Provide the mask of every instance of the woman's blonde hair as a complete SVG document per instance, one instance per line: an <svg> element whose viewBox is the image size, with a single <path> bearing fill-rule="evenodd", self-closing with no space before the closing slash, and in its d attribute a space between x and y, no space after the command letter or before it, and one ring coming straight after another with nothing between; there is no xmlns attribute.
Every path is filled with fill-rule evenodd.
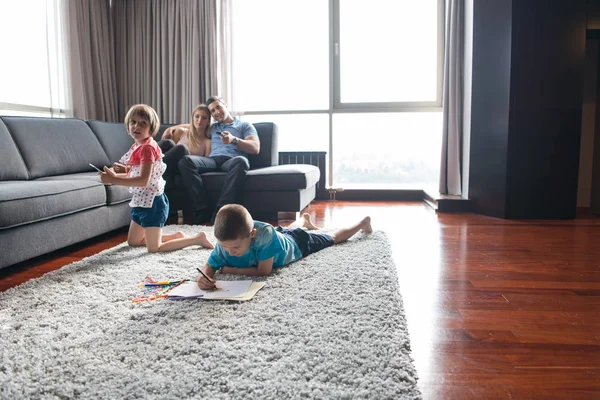
<svg viewBox="0 0 600 400"><path fill-rule="evenodd" d="M129 124L131 120L135 116L140 116L148 120L150 130L152 137L158 132L160 125L160 121L158 116L155 110L151 107L145 104L136 104L131 107L127 113L124 121L127 133L129 133Z"/></svg>
<svg viewBox="0 0 600 400"><path fill-rule="evenodd" d="M210 124L211 114L206 104L200 104L193 109L191 115L190 127L189 142L191 148L198 148L200 145L200 138L203 136L210 139L210 130L211 122ZM198 111L202 111L206 113L209 119L209 123L206 127L204 132L199 132L194 124L194 116Z"/></svg>

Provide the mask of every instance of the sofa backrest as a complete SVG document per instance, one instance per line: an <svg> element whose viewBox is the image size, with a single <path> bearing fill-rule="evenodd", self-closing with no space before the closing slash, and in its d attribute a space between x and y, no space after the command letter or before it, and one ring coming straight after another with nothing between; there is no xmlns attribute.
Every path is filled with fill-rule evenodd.
<svg viewBox="0 0 600 400"><path fill-rule="evenodd" d="M124 124L122 123L98 121L96 120L89 120L87 123L101 144L109 159L109 166L118 161L128 150L134 142L133 138L128 134Z"/></svg>
<svg viewBox="0 0 600 400"><path fill-rule="evenodd" d="M29 176L26 166L17 147L4 122L0 118L0 181L15 180L27 180Z"/></svg>
<svg viewBox="0 0 600 400"><path fill-rule="evenodd" d="M257 155L249 155L250 169L255 169L278 165L279 160L278 149L278 126L272 122L261 122L257 123L253 123L257 131L260 142L260 153ZM159 131L155 136L155 140L158 142L167 128L175 124L161 124Z"/></svg>
<svg viewBox="0 0 600 400"><path fill-rule="evenodd" d="M253 123L258 133L260 144L260 152L256 155L250 155L249 158L250 168L254 170L255 169L278 165L279 158L278 155L278 128L276 124L271 122L260 122L258 123Z"/></svg>
<svg viewBox="0 0 600 400"><path fill-rule="evenodd" d="M108 158L98 140L90 128L83 120L71 118L66 119L58 118L18 117L1 117L16 145L29 172L29 178L34 179L42 177L81 172L91 171L90 163L99 166L108 164Z"/></svg>
<svg viewBox="0 0 600 400"><path fill-rule="evenodd" d="M72 118L67 119L30 117L0 117L0 159L2 163L0 170L0 180L36 179L42 177L88 171L92 170L88 163L101 167L105 165L109 166L121 158L133 143L133 139L127 134L124 124L92 120L88 121ZM251 169L255 169L278 165L278 126L271 122L253 123L257 130L261 144L260 154L249 156ZM164 124L156 136L158 141L166 128L173 124Z"/></svg>
<svg viewBox="0 0 600 400"><path fill-rule="evenodd" d="M157 142L161 140L163 134L166 129L172 126L174 126L177 124L165 123L161 123L161 124L157 133L154 137L154 138Z"/></svg>

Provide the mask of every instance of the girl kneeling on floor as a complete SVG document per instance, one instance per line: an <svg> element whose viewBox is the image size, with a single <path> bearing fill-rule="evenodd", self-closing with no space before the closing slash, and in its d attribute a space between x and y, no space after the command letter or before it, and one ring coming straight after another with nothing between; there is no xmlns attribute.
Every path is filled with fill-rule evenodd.
<svg viewBox="0 0 600 400"><path fill-rule="evenodd" d="M146 246L149 252L159 252L176 250L193 245L198 245L208 248L214 247L207 238L205 233L201 232L194 236L186 236L182 231L166 235L162 235L162 228L167 220L169 212L169 202L164 192L165 181L162 176L166 169L166 165L162 160L163 156L162 151L153 137L159 130L160 123L156 111L150 106L143 104L139 104L131 107L125 118L125 124L128 134L136 141L129 150L112 168L104 167L103 172L99 172L101 181L105 184L128 186L133 198L129 204L132 208L131 213L132 220L130 224L127 241L130 246Z"/></svg>

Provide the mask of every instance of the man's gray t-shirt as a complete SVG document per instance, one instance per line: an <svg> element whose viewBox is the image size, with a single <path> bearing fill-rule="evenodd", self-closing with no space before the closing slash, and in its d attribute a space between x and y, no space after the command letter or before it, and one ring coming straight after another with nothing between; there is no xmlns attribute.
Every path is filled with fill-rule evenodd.
<svg viewBox="0 0 600 400"><path fill-rule="evenodd" d="M219 122L214 123L211 127L211 151L210 156L232 156L230 157L241 156L248 157L248 154L238 149L237 146L230 144L223 144L221 139L220 132L227 131L233 135L240 139L245 139L250 136L256 136L258 139L258 134L255 127L251 123L234 118L234 120L231 124L227 124Z"/></svg>

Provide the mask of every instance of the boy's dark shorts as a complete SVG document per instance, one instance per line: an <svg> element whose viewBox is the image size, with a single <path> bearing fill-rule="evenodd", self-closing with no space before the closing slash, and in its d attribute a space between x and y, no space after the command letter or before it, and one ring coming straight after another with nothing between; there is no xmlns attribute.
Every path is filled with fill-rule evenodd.
<svg viewBox="0 0 600 400"><path fill-rule="evenodd" d="M144 228L151 227L160 227L162 228L167 220L169 212L169 201L164 193L155 197L151 208L137 207L133 207L131 211L131 217L133 221Z"/></svg>
<svg viewBox="0 0 600 400"><path fill-rule="evenodd" d="M276 231L280 232L285 235L290 236L296 243L301 251L303 257L329 247L335 244L331 235L308 232L301 228L292 229L281 227L275 227Z"/></svg>

